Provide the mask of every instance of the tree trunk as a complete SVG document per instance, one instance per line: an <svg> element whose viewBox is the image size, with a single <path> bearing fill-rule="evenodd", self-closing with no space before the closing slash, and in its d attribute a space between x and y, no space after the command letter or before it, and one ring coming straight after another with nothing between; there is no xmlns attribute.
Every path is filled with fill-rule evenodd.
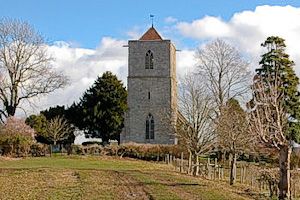
<svg viewBox="0 0 300 200"><path fill-rule="evenodd" d="M199 174L199 156L196 154L194 154L194 161L193 174L194 176L198 176Z"/></svg>
<svg viewBox="0 0 300 200"><path fill-rule="evenodd" d="M16 107L15 106L7 105L6 108L7 114L10 118L10 116L14 116L16 111Z"/></svg>
<svg viewBox="0 0 300 200"><path fill-rule="evenodd" d="M199 159L199 155L196 154L196 174L194 175L198 176L199 174L199 166L200 168L199 164L200 166Z"/></svg>
<svg viewBox="0 0 300 200"><path fill-rule="evenodd" d="M232 153L232 159L230 165L230 185L233 185L235 183L236 177L236 163L237 157L236 153Z"/></svg>
<svg viewBox="0 0 300 200"><path fill-rule="evenodd" d="M278 184L279 190L279 199L282 200L289 199L290 195L290 162L291 150L290 146L286 145L281 148L279 154L279 161L280 175L279 186Z"/></svg>
<svg viewBox="0 0 300 200"><path fill-rule="evenodd" d="M191 174L192 170L192 153L193 152L189 151L189 155L188 166L188 174Z"/></svg>
<svg viewBox="0 0 300 200"><path fill-rule="evenodd" d="M225 163L226 159L226 153L225 149L223 153L222 151L222 158L221 162Z"/></svg>
<svg viewBox="0 0 300 200"><path fill-rule="evenodd" d="M229 168L231 166L232 160L232 155L233 154L229 153L228 164Z"/></svg>
<svg viewBox="0 0 300 200"><path fill-rule="evenodd" d="M102 141L102 145L105 146L109 144L109 136L108 138L105 134L101 137Z"/></svg>

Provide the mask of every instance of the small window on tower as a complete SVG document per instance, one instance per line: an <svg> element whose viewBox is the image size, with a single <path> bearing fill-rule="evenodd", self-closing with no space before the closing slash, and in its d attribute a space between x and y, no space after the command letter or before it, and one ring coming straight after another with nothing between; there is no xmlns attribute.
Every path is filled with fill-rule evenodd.
<svg viewBox="0 0 300 200"><path fill-rule="evenodd" d="M153 69L153 54L151 50L148 50L145 57L145 69Z"/></svg>
<svg viewBox="0 0 300 200"><path fill-rule="evenodd" d="M154 137L154 119L152 115L150 113L147 117L146 122L146 138L147 140L152 139L154 139L155 135Z"/></svg>
<svg viewBox="0 0 300 200"><path fill-rule="evenodd" d="M148 99L150 99L150 92L148 92Z"/></svg>

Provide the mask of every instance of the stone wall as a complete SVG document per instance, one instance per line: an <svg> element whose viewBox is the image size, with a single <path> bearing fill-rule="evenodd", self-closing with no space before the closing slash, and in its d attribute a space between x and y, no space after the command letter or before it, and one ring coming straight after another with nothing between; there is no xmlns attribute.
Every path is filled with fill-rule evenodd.
<svg viewBox="0 0 300 200"><path fill-rule="evenodd" d="M164 120L168 117L166 113L171 113L172 120L176 120L177 105L177 93L176 70L176 52L175 47L171 44L170 40L156 41L129 41L128 80L128 105L129 109L125 118L125 127L121 136L121 143L131 142L142 143L167 144L172 144L176 143L173 128L169 120ZM146 140L145 134L146 130L146 119L150 112L153 115L155 123L155 140ZM145 69L145 55L148 50L152 51L154 56L153 65L153 69ZM150 93L150 100L149 97L149 91Z"/></svg>

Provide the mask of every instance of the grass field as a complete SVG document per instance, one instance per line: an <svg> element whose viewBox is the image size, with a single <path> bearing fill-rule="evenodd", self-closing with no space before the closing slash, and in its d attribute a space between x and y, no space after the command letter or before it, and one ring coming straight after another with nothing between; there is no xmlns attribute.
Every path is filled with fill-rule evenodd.
<svg viewBox="0 0 300 200"><path fill-rule="evenodd" d="M31 158L12 160L0 159L0 199L6 200L31 199L96 199L155 199L167 200L169 199L208 200L259 199L259 197L249 195L249 189L239 186L229 187L227 183L221 182L214 182L181 174L175 172L167 165L143 161L128 159L123 159L108 157L100 157L74 156L70 157L58 156L56 157Z"/></svg>

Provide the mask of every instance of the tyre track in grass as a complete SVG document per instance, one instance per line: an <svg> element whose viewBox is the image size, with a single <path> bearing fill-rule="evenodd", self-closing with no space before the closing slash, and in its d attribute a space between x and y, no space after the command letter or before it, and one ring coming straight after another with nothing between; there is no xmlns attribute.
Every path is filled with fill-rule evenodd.
<svg viewBox="0 0 300 200"><path fill-rule="evenodd" d="M160 176L160 173L154 172L146 172L140 171L140 173L144 174L144 175L149 177L147 178L154 180L167 188L168 193L172 193L176 195L178 198L179 199L200 200L199 199L199 198L195 196L196 195L192 193L185 190L182 186L194 187L198 185L197 183L190 183L179 181L181 182L175 181L177 182L173 181L167 177L164 177Z"/></svg>
<svg viewBox="0 0 300 200"><path fill-rule="evenodd" d="M154 199L152 195L149 193L147 191L144 184L136 180L131 176L129 176L126 173L118 171L111 171L112 175L116 177L119 182L119 186L120 188L119 193L120 191L119 197L123 198L121 199L132 200L152 200Z"/></svg>
<svg viewBox="0 0 300 200"><path fill-rule="evenodd" d="M216 188L211 187L206 183L208 182L200 182L200 179L195 180L197 179L194 177L189 177L191 176L186 177L182 174L179 175L178 173L162 172L152 171L154 172L144 172L140 171L140 173L142 173L147 176L148 176L148 178L156 181L166 186L168 190L169 191L176 194L180 199L198 200L205 199L221 199L219 198L226 199L236 199L245 200L252 199L254 198L246 197L242 196L237 193L231 191L232 193L229 198L226 194L222 193L219 193L215 191ZM206 191L205 192L205 193L198 192L202 190Z"/></svg>
<svg viewBox="0 0 300 200"><path fill-rule="evenodd" d="M200 198L196 198L194 194L192 194L188 193L181 188L179 186L183 184L191 186L195 184L190 184L173 182L157 176L156 172L150 173L151 172L146 172L139 170L132 170L125 173L129 175L130 176L132 176L144 184L146 189L153 197L153 199L163 199L161 200L170 199L184 199L195 200Z"/></svg>

